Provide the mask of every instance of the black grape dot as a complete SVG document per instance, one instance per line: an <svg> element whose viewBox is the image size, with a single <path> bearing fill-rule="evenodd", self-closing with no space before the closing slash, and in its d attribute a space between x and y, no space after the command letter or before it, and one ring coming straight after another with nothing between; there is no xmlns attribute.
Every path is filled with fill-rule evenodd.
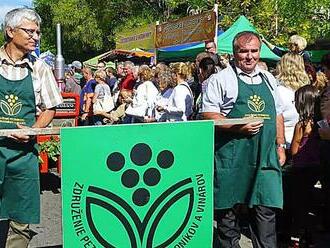
<svg viewBox="0 0 330 248"><path fill-rule="evenodd" d="M160 167L165 169L171 167L173 165L174 161L174 156L172 152L167 150L163 150L165 151L160 152L157 157L157 162Z"/></svg>
<svg viewBox="0 0 330 248"><path fill-rule="evenodd" d="M151 168L147 170L146 170L143 176L144 183L149 186L154 186L158 184L160 180L161 175L159 171L155 168Z"/></svg>
<svg viewBox="0 0 330 248"><path fill-rule="evenodd" d="M113 171L118 171L122 169L125 164L125 160L124 156L120 153L118 152L114 152L109 155L106 162L109 169Z"/></svg>
<svg viewBox="0 0 330 248"><path fill-rule="evenodd" d="M132 161L137 165L144 165L148 163L151 160L152 154L151 148L146 144L142 143L138 143L140 144L136 144L132 149L130 155Z"/></svg>
<svg viewBox="0 0 330 248"><path fill-rule="evenodd" d="M150 194L149 191L143 188L139 188L141 189L137 189L133 194L133 201L135 205L139 206L143 206L147 204L150 198Z"/></svg>
<svg viewBox="0 0 330 248"><path fill-rule="evenodd" d="M138 172L132 169L128 169L122 174L121 181L124 186L128 188L130 188L134 187L138 184L139 180L139 176Z"/></svg>

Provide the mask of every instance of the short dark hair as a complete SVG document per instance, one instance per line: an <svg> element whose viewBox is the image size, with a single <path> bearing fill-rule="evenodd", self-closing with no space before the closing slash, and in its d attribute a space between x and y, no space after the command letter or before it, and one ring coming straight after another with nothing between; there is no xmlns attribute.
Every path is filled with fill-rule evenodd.
<svg viewBox="0 0 330 248"><path fill-rule="evenodd" d="M205 76L204 80L208 78L213 74L217 72L215 61L211 58L210 57L206 57L201 60L199 64L199 68L204 72Z"/></svg>
<svg viewBox="0 0 330 248"><path fill-rule="evenodd" d="M241 32L235 35L235 36L233 40L232 46L234 55L235 53L236 52L238 47L237 44L238 39L244 36L246 36L246 39L249 41L254 37L258 39L260 44L260 47L258 48L261 48L261 43L262 45L261 39L258 33L257 33L253 31L245 31Z"/></svg>

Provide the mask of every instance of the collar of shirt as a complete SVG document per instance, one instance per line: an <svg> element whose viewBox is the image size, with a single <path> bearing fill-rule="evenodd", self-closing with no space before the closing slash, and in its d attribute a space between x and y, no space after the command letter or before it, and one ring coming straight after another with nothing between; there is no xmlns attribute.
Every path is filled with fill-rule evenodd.
<svg viewBox="0 0 330 248"><path fill-rule="evenodd" d="M238 67L236 65L236 69L239 76L241 75L252 78L258 76L260 72L260 68L259 70L258 66L256 66L253 72L249 73L247 73L243 71Z"/></svg>
<svg viewBox="0 0 330 248"><path fill-rule="evenodd" d="M22 59L17 61L13 64L12 60L9 57L5 50L5 46L2 46L0 49L0 67L2 63L3 64L12 65L15 67L26 67L26 64L32 71L33 69L33 64L36 59L31 53L26 54Z"/></svg>
<svg viewBox="0 0 330 248"><path fill-rule="evenodd" d="M236 67L237 73L239 78L243 80L245 83L250 84L260 84L262 82L262 78L260 76L261 71L260 68L259 69L257 65L255 69L253 72L249 73L247 73L241 70L240 68Z"/></svg>

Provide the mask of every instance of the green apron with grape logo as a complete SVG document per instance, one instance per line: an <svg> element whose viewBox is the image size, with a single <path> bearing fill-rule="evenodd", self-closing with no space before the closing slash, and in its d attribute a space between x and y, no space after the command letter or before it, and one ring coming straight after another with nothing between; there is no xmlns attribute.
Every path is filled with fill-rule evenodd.
<svg viewBox="0 0 330 248"><path fill-rule="evenodd" d="M40 215L40 193L39 178L38 155L37 145L35 140L31 140L27 143L20 143L10 138L0 137L0 218L13 220L25 224L30 224L39 223ZM28 74L23 80L10 80L0 75L0 129L12 129L17 128L17 124L19 124L31 127L35 122L36 111L35 98L31 74L28 68Z"/></svg>
<svg viewBox="0 0 330 248"><path fill-rule="evenodd" d="M282 192L282 181L281 170L278 158L276 144L276 112L273 97L267 85L264 76L262 84L248 85L237 76L238 84L238 96L233 108L227 117L230 118L239 118L251 116L264 117L264 125L256 135L250 136L226 132L220 132L216 134L215 149L215 166L214 189L215 209L226 209L231 208L236 204L246 204L250 207L257 205L272 207L282 208L283 201Z"/></svg>

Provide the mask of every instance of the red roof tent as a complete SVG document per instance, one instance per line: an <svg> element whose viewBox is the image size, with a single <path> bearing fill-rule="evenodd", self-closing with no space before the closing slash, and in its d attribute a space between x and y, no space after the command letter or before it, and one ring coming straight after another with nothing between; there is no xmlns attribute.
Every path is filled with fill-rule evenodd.
<svg viewBox="0 0 330 248"><path fill-rule="evenodd" d="M150 63L151 58L154 56L154 53L148 52L138 49L127 50L119 49L114 49L102 55L97 59L100 61L116 61L120 62L121 61L125 61L129 60L135 63L139 64Z"/></svg>

